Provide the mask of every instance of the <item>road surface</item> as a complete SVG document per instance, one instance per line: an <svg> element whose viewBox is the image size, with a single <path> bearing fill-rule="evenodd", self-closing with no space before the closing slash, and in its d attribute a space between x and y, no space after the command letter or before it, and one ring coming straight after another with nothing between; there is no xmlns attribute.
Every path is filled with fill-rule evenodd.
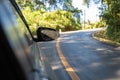
<svg viewBox="0 0 120 80"><path fill-rule="evenodd" d="M75 73L79 76L80 80L120 80L120 47L118 47L103 43L96 40L92 38L92 33L96 30L92 30L88 31L79 31L63 33L61 35L60 47L63 54L66 59L73 69L74 69ZM68 74L64 68L57 53L56 46L55 47L56 41L51 41L53 42L41 43L40 44L41 48L47 57L50 62L51 65L53 70L55 71L55 73L60 80L71 80L70 76Z"/></svg>

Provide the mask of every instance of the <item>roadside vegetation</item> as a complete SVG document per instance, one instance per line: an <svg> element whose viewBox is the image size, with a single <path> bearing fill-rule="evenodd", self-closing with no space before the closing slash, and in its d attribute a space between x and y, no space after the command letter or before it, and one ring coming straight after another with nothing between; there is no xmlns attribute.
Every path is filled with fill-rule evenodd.
<svg viewBox="0 0 120 80"><path fill-rule="evenodd" d="M58 30L61 29L62 31L66 31L79 30L82 28L80 17L80 14L83 12L77 8L74 8L73 4L72 6L72 0L66 0L68 1L60 0L41 0L43 1L39 0L16 0L23 13L23 14L27 21L33 34L35 34L36 28L41 27L48 27L53 28Z"/></svg>
<svg viewBox="0 0 120 80"><path fill-rule="evenodd" d="M99 7L100 11L101 11L99 16L100 18L100 22L97 23L102 23L103 27L104 25L104 30L96 32L95 35L96 37L101 38L108 40L110 40L114 42L120 43L120 0L93 0L96 4L101 4L101 7ZM90 3L92 0L84 0L87 5L90 6Z"/></svg>
<svg viewBox="0 0 120 80"><path fill-rule="evenodd" d="M53 28L59 30L60 28L63 32L64 31L79 30L81 28L81 24L76 21L72 15L74 14L71 12L66 11L62 10L55 10L51 12L44 11L40 10L33 11L29 8L31 7L25 7L23 11L24 16L25 14L25 18L26 18L28 23L31 28L31 30L35 31L34 30L35 27L35 29L38 28L40 26Z"/></svg>
<svg viewBox="0 0 120 80"><path fill-rule="evenodd" d="M93 38L94 38L100 41L111 44L111 45L120 46L120 42L118 41L117 40L119 39L115 40L114 38L114 40L109 38L109 37L106 36L106 34L105 30L101 30L99 31L98 31L93 34Z"/></svg>
<svg viewBox="0 0 120 80"><path fill-rule="evenodd" d="M100 31L95 34L99 37L100 37L110 40L117 42L119 42L120 44L120 0L102 0L102 5L100 9L101 9L101 15L100 16L102 21L104 21L105 25L105 30L104 31Z"/></svg>
<svg viewBox="0 0 120 80"><path fill-rule="evenodd" d="M48 27L53 28L58 30L61 29L61 31L66 31L81 30L83 26L82 27L81 16L83 14L82 11L77 8L75 8L72 4L72 0L41 0L43 1L37 0L16 0L24 15L24 16L26 19L30 27L30 30L31 28L33 34L35 34L36 28L41 27L39 26L44 27ZM89 21L85 23L86 25L87 26L83 29L88 29L97 28L98 26L100 27L102 25L101 22L92 23L88 20Z"/></svg>
<svg viewBox="0 0 120 80"><path fill-rule="evenodd" d="M92 22L91 23L89 19L85 24L85 28L83 29L92 29L97 28L101 28L105 27L105 23L101 21L97 21L93 23Z"/></svg>

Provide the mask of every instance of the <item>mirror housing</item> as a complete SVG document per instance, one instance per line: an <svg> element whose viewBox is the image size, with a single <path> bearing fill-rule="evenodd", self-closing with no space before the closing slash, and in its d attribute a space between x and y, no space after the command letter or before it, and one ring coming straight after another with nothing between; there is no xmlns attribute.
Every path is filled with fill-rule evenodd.
<svg viewBox="0 0 120 80"><path fill-rule="evenodd" d="M51 41L57 39L59 36L59 32L54 29L50 28L43 27L39 27L36 32L37 32L37 39L35 40L36 42L45 41Z"/></svg>

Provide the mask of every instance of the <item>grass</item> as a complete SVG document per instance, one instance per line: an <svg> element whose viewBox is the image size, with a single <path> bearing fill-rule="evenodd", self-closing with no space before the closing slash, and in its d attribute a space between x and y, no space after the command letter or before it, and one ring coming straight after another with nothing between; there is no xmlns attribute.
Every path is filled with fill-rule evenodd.
<svg viewBox="0 0 120 80"><path fill-rule="evenodd" d="M114 40L114 41L110 39L106 36L105 30L101 30L99 31L98 31L93 34L93 38L94 38L100 41L111 44L111 45L120 46L120 43Z"/></svg>

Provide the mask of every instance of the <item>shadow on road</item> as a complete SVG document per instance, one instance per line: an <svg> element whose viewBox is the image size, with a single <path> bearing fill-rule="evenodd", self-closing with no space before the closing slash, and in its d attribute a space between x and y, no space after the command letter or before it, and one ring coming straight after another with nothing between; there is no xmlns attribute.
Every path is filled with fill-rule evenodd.
<svg viewBox="0 0 120 80"><path fill-rule="evenodd" d="M62 39L61 44L61 48L65 56L69 62L75 70L79 76L80 76L81 80L120 80L120 49L117 47L116 47L102 43L93 39L91 36L91 35L93 32L94 31L90 31L86 32L80 32L67 34L63 34L61 37Z"/></svg>
<svg viewBox="0 0 120 80"><path fill-rule="evenodd" d="M69 63L74 69L80 78L82 80L120 80L120 51L119 47L117 47L105 44L93 39L91 36L91 34L95 31L82 31L84 32L66 33L61 35L61 41L60 46L63 53ZM70 78L65 76L68 76L64 69L58 56L57 53L55 45L56 42L54 41L52 42L44 43L40 44L41 48L44 52L50 62L52 66L53 70L55 70L56 74L60 76L57 76L62 79L60 80L70 80Z"/></svg>

